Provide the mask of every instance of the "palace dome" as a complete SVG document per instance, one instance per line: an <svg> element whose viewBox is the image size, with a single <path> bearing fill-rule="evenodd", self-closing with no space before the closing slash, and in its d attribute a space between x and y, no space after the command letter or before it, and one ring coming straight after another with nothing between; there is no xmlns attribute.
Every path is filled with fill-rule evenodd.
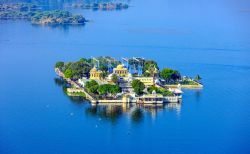
<svg viewBox="0 0 250 154"><path fill-rule="evenodd" d="M119 69L123 69L124 68L123 65L119 64L119 66L118 64L116 68Z"/></svg>
<svg viewBox="0 0 250 154"><path fill-rule="evenodd" d="M96 67L94 67L89 71L92 72L97 72L97 71Z"/></svg>

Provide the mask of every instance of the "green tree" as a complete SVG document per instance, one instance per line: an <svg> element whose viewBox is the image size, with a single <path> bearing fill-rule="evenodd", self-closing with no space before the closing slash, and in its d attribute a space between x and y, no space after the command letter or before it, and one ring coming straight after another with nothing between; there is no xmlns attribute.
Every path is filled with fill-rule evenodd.
<svg viewBox="0 0 250 154"><path fill-rule="evenodd" d="M103 71L100 73L100 77L103 79L105 79L107 77L108 73Z"/></svg>
<svg viewBox="0 0 250 154"><path fill-rule="evenodd" d="M108 92L108 86L105 84L101 85L97 88L99 89L97 90L100 95L106 95Z"/></svg>
<svg viewBox="0 0 250 154"><path fill-rule="evenodd" d="M112 74L112 75L111 79L113 83L117 84L119 79L117 75L116 74Z"/></svg>
<svg viewBox="0 0 250 154"><path fill-rule="evenodd" d="M87 89L93 86L98 85L98 83L94 80L89 80L91 81L87 81L85 84L85 88L87 88Z"/></svg>
<svg viewBox="0 0 250 154"><path fill-rule="evenodd" d="M104 84L99 86L98 90L97 90L100 95L105 95L110 94L114 95L122 91L121 90L121 89L118 85Z"/></svg>
<svg viewBox="0 0 250 154"><path fill-rule="evenodd" d="M173 96L173 93L170 91L166 89L161 88L159 92L161 94L164 96Z"/></svg>
<svg viewBox="0 0 250 154"><path fill-rule="evenodd" d="M94 80L89 80L91 81L87 81L85 84L85 87L88 92L93 93L97 93L97 91L99 87L98 83Z"/></svg>
<svg viewBox="0 0 250 154"><path fill-rule="evenodd" d="M171 76L173 72L173 70L168 68L165 68L160 72L160 76L164 79L168 81L171 79Z"/></svg>
<svg viewBox="0 0 250 154"><path fill-rule="evenodd" d="M158 93L160 92L159 88L158 88L155 86L151 86L147 88L148 93L152 93L154 90L157 94Z"/></svg>
<svg viewBox="0 0 250 154"><path fill-rule="evenodd" d="M158 70L154 64L151 64L146 71L148 73L150 73L148 74L152 77L156 77L155 76L158 72Z"/></svg>
<svg viewBox="0 0 250 154"><path fill-rule="evenodd" d="M100 70L104 72L107 72L108 71L108 67L105 65L100 65Z"/></svg>
<svg viewBox="0 0 250 154"><path fill-rule="evenodd" d="M96 94L99 86L97 85L93 85L95 86L92 86L88 88L88 92Z"/></svg>
<svg viewBox="0 0 250 154"><path fill-rule="evenodd" d="M121 92L121 88L117 85L110 85L112 86L111 89L110 93L112 94L116 94Z"/></svg>
<svg viewBox="0 0 250 154"><path fill-rule="evenodd" d="M83 62L87 62L88 64L88 59L84 58L80 58L80 60L78 61Z"/></svg>
<svg viewBox="0 0 250 154"><path fill-rule="evenodd" d="M150 86L152 87L148 87L147 91L150 93L152 93L154 91L157 93L162 94L164 96L173 96L173 93L170 91L166 89L162 88L158 88L154 86Z"/></svg>
<svg viewBox="0 0 250 154"><path fill-rule="evenodd" d="M60 61L55 64L55 68L62 69L63 65L64 67L64 62Z"/></svg>
<svg viewBox="0 0 250 154"><path fill-rule="evenodd" d="M165 68L160 72L160 76L168 82L172 80L175 81L178 79L182 78L181 77L180 73L176 70L173 70L169 68Z"/></svg>
<svg viewBox="0 0 250 154"><path fill-rule="evenodd" d="M80 61L72 63L67 67L71 68L74 78L82 78L84 76L89 76L89 74L91 67L89 63L83 61Z"/></svg>
<svg viewBox="0 0 250 154"><path fill-rule="evenodd" d="M143 72L144 76L149 76L153 75L149 73L154 69L155 71L155 69L158 70L159 70L158 64L154 61L152 60L146 60L144 63Z"/></svg>
<svg viewBox="0 0 250 154"><path fill-rule="evenodd" d="M69 68L65 70L67 71L64 72L65 77L68 78L72 78L73 77L73 73L71 69Z"/></svg>
<svg viewBox="0 0 250 154"><path fill-rule="evenodd" d="M137 80L133 80L132 83L132 87L134 91L137 95L139 95L143 94L143 91L145 88L144 82L143 84L140 80L135 79Z"/></svg>
<svg viewBox="0 0 250 154"><path fill-rule="evenodd" d="M175 81L181 79L181 74L176 70L174 70L173 75L172 73L171 79Z"/></svg>

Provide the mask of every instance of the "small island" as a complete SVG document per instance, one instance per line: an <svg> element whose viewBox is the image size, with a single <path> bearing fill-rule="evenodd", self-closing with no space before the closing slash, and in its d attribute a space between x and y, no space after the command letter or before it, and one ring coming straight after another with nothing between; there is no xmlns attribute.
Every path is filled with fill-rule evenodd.
<svg viewBox="0 0 250 154"><path fill-rule="evenodd" d="M8 20L11 19L22 19L26 20L31 21L32 24L45 25L81 25L86 24L84 23L88 21L81 15L74 15L71 13L67 11L61 10L56 10L42 11L42 9L38 6L34 4L24 3L19 3L15 4L12 3L8 4L0 4L0 19Z"/></svg>
<svg viewBox="0 0 250 154"><path fill-rule="evenodd" d="M184 76L182 77L179 71L168 68L159 69L157 62L153 60L148 60L140 57L126 58L122 58L120 61L108 56L104 57L90 58L91 59L81 58L79 61L67 63L60 61L55 64L55 70L59 77L67 82L70 86L67 87L66 92L69 96L82 96L94 103L127 103L150 104L177 103L182 101L182 93L181 87L188 88L202 88L203 86L200 82L201 78L198 74L194 79Z"/></svg>

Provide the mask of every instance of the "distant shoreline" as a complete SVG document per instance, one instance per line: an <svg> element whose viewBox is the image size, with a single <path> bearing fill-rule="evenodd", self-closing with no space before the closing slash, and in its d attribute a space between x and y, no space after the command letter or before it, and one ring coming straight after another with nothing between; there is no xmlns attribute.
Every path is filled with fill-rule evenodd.
<svg viewBox="0 0 250 154"><path fill-rule="evenodd" d="M17 3L15 4L0 4L0 19L5 20L18 20L20 19L27 20L31 21L32 24L43 25L83 25L88 21L81 15L75 15L69 12L70 11L60 10L42 11L37 5L31 4L21 3Z"/></svg>

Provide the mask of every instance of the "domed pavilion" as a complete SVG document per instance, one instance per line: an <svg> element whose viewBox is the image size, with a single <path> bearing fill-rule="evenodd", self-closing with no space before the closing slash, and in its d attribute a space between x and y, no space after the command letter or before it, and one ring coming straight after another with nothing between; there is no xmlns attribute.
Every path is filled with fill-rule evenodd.
<svg viewBox="0 0 250 154"><path fill-rule="evenodd" d="M120 76L120 77L124 77L128 76L128 69L123 66L124 65L119 64L118 66L117 64L117 67L113 69L113 73L114 73Z"/></svg>

